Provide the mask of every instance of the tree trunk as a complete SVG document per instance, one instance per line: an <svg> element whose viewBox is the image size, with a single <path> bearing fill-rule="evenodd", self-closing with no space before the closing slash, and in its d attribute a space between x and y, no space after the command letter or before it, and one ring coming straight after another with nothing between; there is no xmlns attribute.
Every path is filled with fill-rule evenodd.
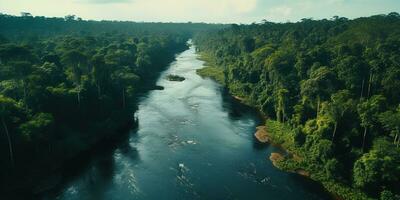
<svg viewBox="0 0 400 200"><path fill-rule="evenodd" d="M281 122L281 113L280 115L281 112L279 108L278 109L276 112L276 117L278 122Z"/></svg>
<svg viewBox="0 0 400 200"><path fill-rule="evenodd" d="M365 143L367 132L367 127L365 127L364 130L363 139L362 148L362 152L364 152Z"/></svg>
<svg viewBox="0 0 400 200"><path fill-rule="evenodd" d="M393 144L396 144L398 135L396 132L394 139Z"/></svg>
<svg viewBox="0 0 400 200"><path fill-rule="evenodd" d="M25 109L28 110L27 99L27 90L26 92L27 88L26 90L26 85L24 80L22 80L23 88L23 100L25 105Z"/></svg>
<svg viewBox="0 0 400 200"><path fill-rule="evenodd" d="M12 145L10 136L8 130L7 126L5 122L4 117L2 117L1 120L2 120L2 124L4 128L8 142L9 150L11 165L14 166L14 158Z"/></svg>
<svg viewBox="0 0 400 200"><path fill-rule="evenodd" d="M334 140L337 129L338 122L335 122L334 127L334 129L332 137L332 143Z"/></svg>
<svg viewBox="0 0 400 200"><path fill-rule="evenodd" d="M364 89L365 79L366 78L363 78L362 83L361 91L360 98L361 100L363 97Z"/></svg>
<svg viewBox="0 0 400 200"><path fill-rule="evenodd" d="M79 89L77 94L78 102L78 107L80 107L81 102L80 93L80 89Z"/></svg>
<svg viewBox="0 0 400 200"><path fill-rule="evenodd" d="M400 143L400 137L397 138L397 142L396 146L399 147Z"/></svg>
<svg viewBox="0 0 400 200"><path fill-rule="evenodd" d="M318 94L317 101L317 119L319 115L320 103L320 98Z"/></svg>
<svg viewBox="0 0 400 200"><path fill-rule="evenodd" d="M98 100L99 98L100 100L101 95L101 91L100 84L97 84Z"/></svg>
<svg viewBox="0 0 400 200"><path fill-rule="evenodd" d="M371 91L372 85L373 75L371 71L369 80L368 89L367 98L369 98Z"/></svg>
<svg viewBox="0 0 400 200"><path fill-rule="evenodd" d="M123 102L123 107L124 109L126 105L125 98L125 88L123 88L122 92L122 96L123 100L122 98Z"/></svg>

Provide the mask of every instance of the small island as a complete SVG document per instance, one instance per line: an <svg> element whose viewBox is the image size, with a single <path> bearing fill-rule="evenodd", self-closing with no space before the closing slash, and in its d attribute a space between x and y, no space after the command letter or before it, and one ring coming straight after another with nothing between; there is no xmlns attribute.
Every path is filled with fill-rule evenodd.
<svg viewBox="0 0 400 200"><path fill-rule="evenodd" d="M154 86L150 89L153 90L162 90L166 89L162 86L157 85L155 86Z"/></svg>
<svg viewBox="0 0 400 200"><path fill-rule="evenodd" d="M171 74L167 76L166 79L170 81L174 81L181 82L185 80L185 78L177 75L173 75Z"/></svg>

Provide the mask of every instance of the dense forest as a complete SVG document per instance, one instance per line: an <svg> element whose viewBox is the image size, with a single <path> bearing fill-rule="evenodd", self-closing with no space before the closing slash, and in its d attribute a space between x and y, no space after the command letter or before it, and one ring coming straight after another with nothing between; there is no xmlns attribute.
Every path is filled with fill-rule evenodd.
<svg viewBox="0 0 400 200"><path fill-rule="evenodd" d="M306 170L311 178L322 183L327 190L337 195L339 199L400 199L400 48L400 16L397 12L386 15L379 15L351 20L340 17L322 20L304 19L296 23L274 23L266 21L249 25L233 25L228 28L200 33L194 39L196 46L209 66L199 71L200 75L211 76L226 86L232 94L241 98L246 103L257 107L267 116L266 129L273 142L287 150L287 155L275 161L277 167L289 171Z"/></svg>
<svg viewBox="0 0 400 200"><path fill-rule="evenodd" d="M134 117L139 93L151 89L158 74L162 70L174 59L175 54L187 48L187 41L197 29L213 29L220 26L197 24L174 24L97 21L85 21L74 16L62 18L33 17L26 13L21 17L0 14L0 118L1 122L0 135L0 183L5 191L12 192L16 189L35 184L45 175L49 175L79 154L88 150L101 141L106 141L137 124Z"/></svg>

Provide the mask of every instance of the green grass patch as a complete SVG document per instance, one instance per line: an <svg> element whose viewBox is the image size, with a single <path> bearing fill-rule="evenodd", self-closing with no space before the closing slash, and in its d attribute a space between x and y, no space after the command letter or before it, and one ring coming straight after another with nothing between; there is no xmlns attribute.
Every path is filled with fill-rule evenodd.
<svg viewBox="0 0 400 200"><path fill-rule="evenodd" d="M225 82L223 70L217 67L214 67L208 66L201 69L199 69L196 71L198 75L202 76L203 77L208 77L215 80L216 81L221 84L224 84Z"/></svg>
<svg viewBox="0 0 400 200"><path fill-rule="evenodd" d="M200 52L199 55L200 55L199 59L205 62L204 65L206 67L196 70L197 74L203 77L207 77L212 79L223 85L225 85L225 80L224 73L222 68L217 66L212 56L208 54L205 52Z"/></svg>

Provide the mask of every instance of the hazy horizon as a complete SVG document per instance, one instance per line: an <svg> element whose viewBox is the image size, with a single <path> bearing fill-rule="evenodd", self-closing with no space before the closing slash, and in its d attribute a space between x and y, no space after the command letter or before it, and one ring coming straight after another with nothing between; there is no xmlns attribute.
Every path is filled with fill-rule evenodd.
<svg viewBox="0 0 400 200"><path fill-rule="evenodd" d="M246 23L259 22L265 19L274 22L293 22L301 20L303 18L328 19L334 16L346 17L351 19L354 18L379 14L386 14L392 12L399 12L400 8L400 3L396 0L314 0L305 0L301 1L289 0L284 0L280 1L276 0L75 0L69 1L63 0L59 1L43 0L38 0L34 3L27 0L0 0L0 12L5 14L18 15L22 12L28 12L35 16L61 17L72 14L87 20L111 20L126 21L149 22L189 22L222 23Z"/></svg>

